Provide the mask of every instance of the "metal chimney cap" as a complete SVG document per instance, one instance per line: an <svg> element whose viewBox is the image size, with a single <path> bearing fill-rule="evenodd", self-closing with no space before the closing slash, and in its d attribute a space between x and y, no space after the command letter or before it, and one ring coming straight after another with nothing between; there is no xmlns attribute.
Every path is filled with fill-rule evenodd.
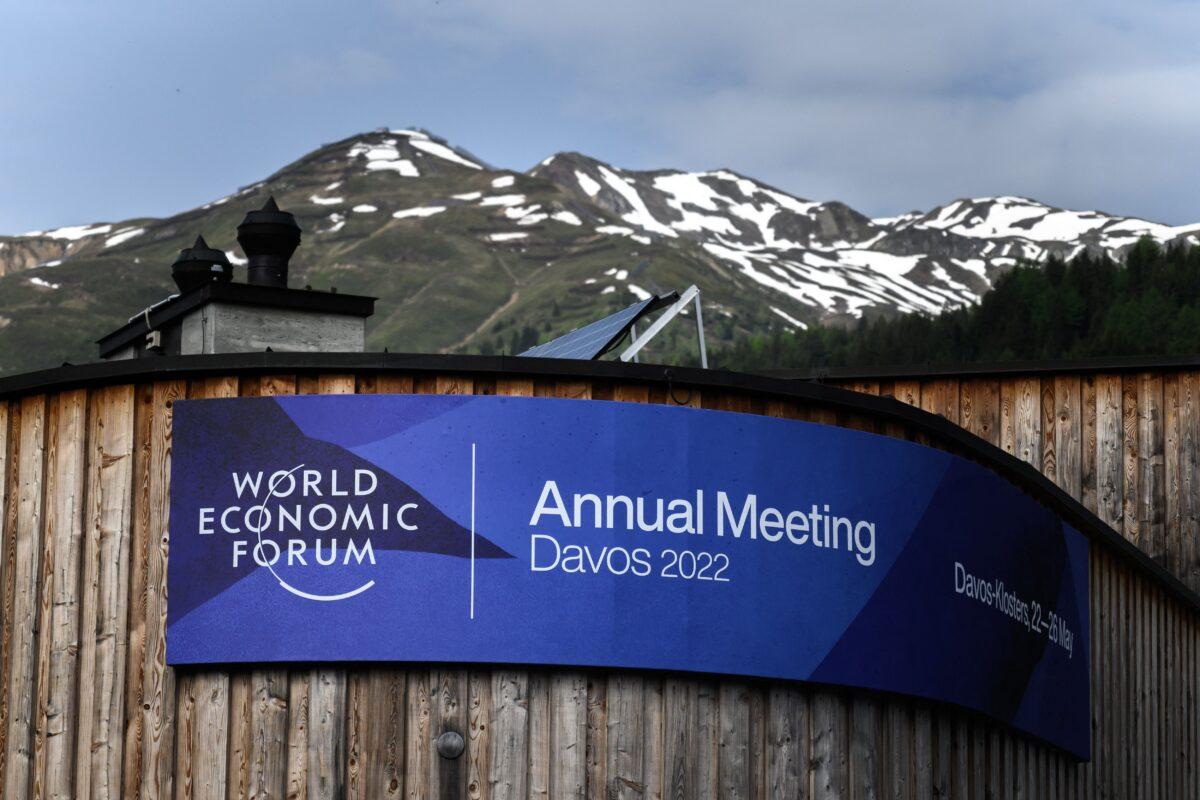
<svg viewBox="0 0 1200 800"><path fill-rule="evenodd" d="M279 208L273 195L268 198L262 209L248 212L238 227L239 232L243 227L250 225L278 225L293 228L298 234L301 230L295 219L294 215Z"/></svg>
<svg viewBox="0 0 1200 800"><path fill-rule="evenodd" d="M261 210L248 212L237 229L238 241L247 257L247 276L249 284L287 288L288 262L301 241L301 230L293 214L280 210L272 195Z"/></svg>
<svg viewBox="0 0 1200 800"><path fill-rule="evenodd" d="M181 250L178 257L172 265L172 276L181 291L186 292L208 283L217 282L228 282L232 280L232 267L225 252L208 246L202 235L198 235L192 247Z"/></svg>

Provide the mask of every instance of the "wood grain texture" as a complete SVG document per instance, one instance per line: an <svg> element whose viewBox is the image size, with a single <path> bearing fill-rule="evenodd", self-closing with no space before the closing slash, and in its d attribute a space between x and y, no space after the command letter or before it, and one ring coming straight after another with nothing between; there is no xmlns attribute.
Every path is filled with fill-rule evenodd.
<svg viewBox="0 0 1200 800"><path fill-rule="evenodd" d="M717 797L1059 797L1198 796L1200 619L1139 572L1093 544L1090 604L1094 755L1085 765L982 718L916 701L794 684L664 673L412 665L408 668L188 670L176 678L163 659L171 403L175 397L409 391L606 398L629 402L673 403L662 389L632 383L374 373L358 375L254 376L78 390L0 403L0 603L0 779L5 797L371 797L446 798ZM1200 580L1197 374L1172 373L855 382L855 391L885 394L919 405L1022 457L1192 585ZM904 437L904 429L788 400L714 391L687 393L687 405L798 418ZM468 740L464 757L448 762L433 749L437 734L453 728Z"/></svg>
<svg viewBox="0 0 1200 800"><path fill-rule="evenodd" d="M34 736L33 796L64 799L73 795L74 734L77 729L76 670L78 664L81 557L86 481L86 435L87 395L83 389L58 394L52 398L48 438L44 538L42 573L42 598L40 606L37 707Z"/></svg>
<svg viewBox="0 0 1200 800"><path fill-rule="evenodd" d="M404 753L405 729L406 674L402 670L374 668L352 672L349 677L347 717L348 743L347 798L398 798L402 796L405 773Z"/></svg>
<svg viewBox="0 0 1200 800"><path fill-rule="evenodd" d="M482 715L482 721L471 725L490 725L490 749L488 761L489 768L486 775L488 796L497 800L525 800L529 790L527 783L530 741L529 730L530 679L528 672L515 670L498 670L490 675L491 689L491 714Z"/></svg>
<svg viewBox="0 0 1200 800"><path fill-rule="evenodd" d="M12 554L6 569L11 577L7 580L12 589L11 614L5 617L6 706L4 764L4 798L8 800L30 796L31 782L35 686L38 640L37 621L41 587L43 503L47 412L47 398L38 396L20 400L18 442L15 460L16 484L15 524L11 540Z"/></svg>
<svg viewBox="0 0 1200 800"><path fill-rule="evenodd" d="M147 531L145 557L146 564L143 614L145 635L143 652L142 685L140 783L142 797L152 800L171 797L173 792L174 754L175 670L166 666L167 565L169 546L168 524L171 453L171 423L174 403L186 395L186 384L180 380L154 384L151 413L149 471L146 498Z"/></svg>
<svg viewBox="0 0 1200 800"><path fill-rule="evenodd" d="M124 679L127 642L127 608L129 585L131 494L133 470L133 388L128 386L106 387L90 394L87 479L82 571L79 673L79 728L76 735L75 773L75 797L102 800L120 797L124 710Z"/></svg>
<svg viewBox="0 0 1200 800"><path fill-rule="evenodd" d="M575 672L554 672L550 677L549 683L550 739L552 751L558 754L550 762L549 797L554 798L570 798L577 800L586 796L586 752L588 717L588 700L587 679L584 674Z"/></svg>

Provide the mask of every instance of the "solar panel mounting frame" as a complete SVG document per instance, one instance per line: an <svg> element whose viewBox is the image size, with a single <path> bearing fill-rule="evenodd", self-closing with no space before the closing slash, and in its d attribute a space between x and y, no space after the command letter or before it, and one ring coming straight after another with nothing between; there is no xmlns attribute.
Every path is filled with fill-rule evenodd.
<svg viewBox="0 0 1200 800"><path fill-rule="evenodd" d="M665 295L653 296L547 342L533 347L519 354L520 357L557 358L583 360L596 360L619 344L639 319L656 310L673 303L678 299L678 292L672 292Z"/></svg>

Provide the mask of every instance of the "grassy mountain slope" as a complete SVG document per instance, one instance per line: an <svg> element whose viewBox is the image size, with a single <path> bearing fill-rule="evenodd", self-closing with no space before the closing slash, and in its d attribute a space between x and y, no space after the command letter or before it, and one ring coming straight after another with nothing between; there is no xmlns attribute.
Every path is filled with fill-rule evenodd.
<svg viewBox="0 0 1200 800"><path fill-rule="evenodd" d="M776 328L788 331L916 310L932 313L976 300L1019 259L1078 249L1105 252L1144 232L1163 240L1191 233L1139 221L1059 210L1011 198L957 203L922 214L874 221L839 203L812 203L727 171L700 173L624 171L577 154L559 154L524 174L495 169L421 131L378 131L325 145L261 181L199 208L162 219L137 219L0 238L0 373L94 359L94 340L173 291L169 264L199 233L240 263L235 229L245 213L273 194L282 207L296 214L305 234L292 263L290 284L379 297L368 331L368 348L415 352L515 352L581 325L648 294L697 284L702 288L709 347L718 353L740 339ZM674 325L647 357L690 361L697 351L689 326Z"/></svg>

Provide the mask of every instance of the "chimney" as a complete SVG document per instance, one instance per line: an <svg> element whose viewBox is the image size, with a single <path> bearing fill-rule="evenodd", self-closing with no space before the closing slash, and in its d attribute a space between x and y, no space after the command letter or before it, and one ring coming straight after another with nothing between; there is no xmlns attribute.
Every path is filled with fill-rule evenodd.
<svg viewBox="0 0 1200 800"><path fill-rule="evenodd" d="M301 230L292 214L280 210L272 195L261 210L248 212L237 230L237 239L248 259L248 284L253 285L287 288L289 260L300 243Z"/></svg>
<svg viewBox="0 0 1200 800"><path fill-rule="evenodd" d="M187 292L211 282L228 282L232 280L232 267L224 251L210 248L200 234L192 247L183 249L172 266L172 276L176 284L182 292Z"/></svg>
<svg viewBox="0 0 1200 800"><path fill-rule="evenodd" d="M172 276L181 291L131 316L127 323L99 340L99 352L102 359L124 359L168 355L197 355L248 352L363 352L365 340L365 320L372 314L375 298L322 291L287 289L289 259L300 243L301 230L293 215L281 210L272 196L262 209L248 212L237 230L237 239L248 259L248 283L235 283L229 259L223 251L209 247L201 235L191 247L181 250L172 267Z"/></svg>

